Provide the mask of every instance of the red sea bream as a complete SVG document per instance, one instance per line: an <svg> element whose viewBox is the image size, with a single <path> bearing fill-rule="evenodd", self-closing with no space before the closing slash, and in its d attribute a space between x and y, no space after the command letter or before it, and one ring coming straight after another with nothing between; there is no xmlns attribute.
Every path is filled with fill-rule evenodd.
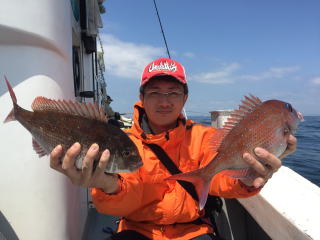
<svg viewBox="0 0 320 240"><path fill-rule="evenodd" d="M17 100L13 90L6 78L6 81L14 107L7 117L4 122L16 120L20 122L32 135L33 148L40 157L49 154L55 146L61 144L65 152L73 143L78 142L82 145L81 152L78 157L76 163L77 168L81 169L82 164L82 160L89 147L94 143L98 144L100 148L99 157L107 147L110 151L110 157L105 172L111 173L126 172L132 172L142 166L142 161L135 145L130 139L127 134L117 127L107 123L107 118L102 109L92 104L81 103L62 100L53 100L42 97L38 97L33 101L32 106L33 111L28 111L22 108L17 104ZM96 159L95 164L97 163L98 159Z"/></svg>
<svg viewBox="0 0 320 240"><path fill-rule="evenodd" d="M290 134L294 133L299 123L303 118L302 114L297 112L289 103L277 100L271 100L263 102L257 97L251 96L245 98L239 108L232 113L222 129L217 130L215 135L212 136L212 149L218 153L213 160L206 166L200 169L191 172L174 175L168 178L170 180L184 180L194 183L199 199L199 205L201 210L204 206L207 198L211 180L215 174L224 170L226 175L236 178L241 178L252 177L247 164L243 159L243 154L246 152L253 154L256 147L262 147L278 157L287 149L287 140Z"/></svg>

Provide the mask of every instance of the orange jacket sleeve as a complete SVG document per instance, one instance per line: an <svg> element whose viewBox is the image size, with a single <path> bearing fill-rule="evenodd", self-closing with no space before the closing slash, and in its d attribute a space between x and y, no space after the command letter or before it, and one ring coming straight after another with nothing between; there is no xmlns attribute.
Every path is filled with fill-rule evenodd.
<svg viewBox="0 0 320 240"><path fill-rule="evenodd" d="M102 190L95 188L92 189L91 192L93 202L97 210L102 213L111 215L116 216L126 216L141 206L143 193L143 185L139 177L138 172L133 173L122 173L118 175L122 176L120 178L121 190L116 194L105 194Z"/></svg>
<svg viewBox="0 0 320 240"><path fill-rule="evenodd" d="M214 176L212 182L211 181L211 186L209 194L222 197L225 198L243 198L252 196L257 194L261 189L262 188L259 188L249 187L242 183L239 179L235 179L225 175L224 176L222 172Z"/></svg>

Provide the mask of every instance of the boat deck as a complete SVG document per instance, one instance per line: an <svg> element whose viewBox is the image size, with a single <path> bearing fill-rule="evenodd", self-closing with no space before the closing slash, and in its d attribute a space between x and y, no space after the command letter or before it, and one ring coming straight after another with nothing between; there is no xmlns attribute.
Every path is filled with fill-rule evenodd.
<svg viewBox="0 0 320 240"><path fill-rule="evenodd" d="M229 240L269 240L271 239L256 222L246 210L242 206L236 199L224 199L223 211L217 216L216 220L219 232L222 239ZM89 210L82 240L87 240L106 239L110 234L106 230L110 229L115 230L117 227L117 221L120 217L115 217L98 213L95 208L90 208Z"/></svg>

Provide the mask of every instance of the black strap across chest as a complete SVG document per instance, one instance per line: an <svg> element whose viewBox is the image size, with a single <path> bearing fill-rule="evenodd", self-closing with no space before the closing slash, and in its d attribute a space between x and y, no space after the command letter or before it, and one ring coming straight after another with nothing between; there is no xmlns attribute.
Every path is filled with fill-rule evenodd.
<svg viewBox="0 0 320 240"><path fill-rule="evenodd" d="M167 169L172 175L182 173L167 154L161 147L156 144L147 144L146 142L146 144L155 154L161 162ZM192 183L186 181L180 180L178 180L179 184L192 196L194 200L199 201L199 199L194 186Z"/></svg>
<svg viewBox="0 0 320 240"><path fill-rule="evenodd" d="M213 212L220 213L222 209L222 200L216 196L208 195L207 203L205 207L205 216L197 219L191 222L183 223L186 224L193 224L200 225L205 223L211 225L214 229L217 239L220 239L218 230ZM145 143L155 154L157 157L172 175L182 173L172 160L167 154L159 145L155 144L149 144ZM199 199L194 186L192 183L182 180L178 180L179 184L190 194L195 201L199 201ZM209 219L209 223L207 220L204 219Z"/></svg>

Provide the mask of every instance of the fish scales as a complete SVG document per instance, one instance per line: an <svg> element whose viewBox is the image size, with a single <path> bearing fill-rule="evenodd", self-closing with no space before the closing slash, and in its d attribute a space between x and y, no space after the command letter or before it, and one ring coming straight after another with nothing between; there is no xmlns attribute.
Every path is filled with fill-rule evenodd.
<svg viewBox="0 0 320 240"><path fill-rule="evenodd" d="M13 102L14 108L5 121L17 120L33 135L33 145L36 152L41 156L48 154L53 150L55 146L61 144L64 151L71 147L73 143L78 142L82 145L81 151L76 160L76 166L80 169L82 165L82 160L90 146L94 143L98 144L100 149L98 159L94 160L97 162L105 148L110 149L110 157L107 165L105 171L110 173L123 172L129 172L134 171L142 165L142 161L134 144L127 135L119 128L103 121L104 118L102 110L93 105L86 105L78 103L51 100L41 97L36 98L32 105L33 111L28 111L18 106L14 93L8 81L7 83Z"/></svg>
<svg viewBox="0 0 320 240"><path fill-rule="evenodd" d="M215 164L212 163L209 171L214 170L218 172L222 169L228 168L227 164L233 165L233 168L245 168L249 166L242 160L243 153L247 152L254 154L253 150L255 146L259 146L269 150L272 153L278 156L285 150L287 139L280 135L283 135L283 128L279 128L274 132L275 126L284 126L283 119L284 119L279 109L270 107L266 109L264 105L260 105L254 112L250 113L247 117L242 119L229 133L221 145L218 150L220 156L221 165L217 168L215 165L220 164L217 160ZM280 150L277 149L281 146ZM272 146L278 146L275 148Z"/></svg>

